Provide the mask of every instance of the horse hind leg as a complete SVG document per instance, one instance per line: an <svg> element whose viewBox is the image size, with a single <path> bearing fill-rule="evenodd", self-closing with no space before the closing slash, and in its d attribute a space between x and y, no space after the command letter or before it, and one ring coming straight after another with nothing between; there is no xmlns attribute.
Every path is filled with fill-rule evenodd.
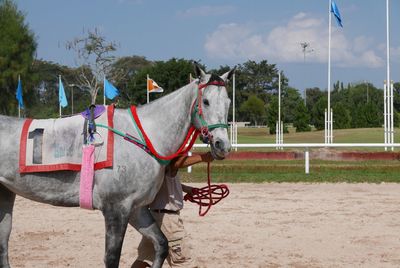
<svg viewBox="0 0 400 268"><path fill-rule="evenodd" d="M148 208L143 206L142 208L138 208L132 211L129 222L136 230L146 238L152 241L155 250L155 254L153 263L151 267L156 268L161 268L165 260L168 255L168 240L162 232L159 227L154 220Z"/></svg>
<svg viewBox="0 0 400 268"><path fill-rule="evenodd" d="M109 205L101 210L105 219L106 239L105 257L104 260L106 268L115 268L119 267L119 263L120 259L123 242L129 218L129 212L124 206L120 205Z"/></svg>
<svg viewBox="0 0 400 268"><path fill-rule="evenodd" d="M11 231L12 225L12 215L15 198L15 194L2 185L0 183L0 268L9 268L8 253L8 243Z"/></svg>

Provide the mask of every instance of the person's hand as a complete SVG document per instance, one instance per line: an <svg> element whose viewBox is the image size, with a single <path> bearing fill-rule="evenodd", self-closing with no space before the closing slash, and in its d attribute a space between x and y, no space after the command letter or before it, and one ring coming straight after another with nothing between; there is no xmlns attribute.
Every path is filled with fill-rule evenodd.
<svg viewBox="0 0 400 268"><path fill-rule="evenodd" d="M196 188L183 184L182 183L182 188L183 192L189 195L191 195L197 193L198 193L198 188Z"/></svg>
<svg viewBox="0 0 400 268"><path fill-rule="evenodd" d="M191 194L192 196L198 194L200 189L198 188L192 188L191 190Z"/></svg>
<svg viewBox="0 0 400 268"><path fill-rule="evenodd" d="M212 152L208 152L204 154L202 154L202 161L205 162L211 162L215 159L214 158L211 153Z"/></svg>
<svg viewBox="0 0 400 268"><path fill-rule="evenodd" d="M200 190L201 189L197 188L190 187L190 191L188 191L184 197L185 202L186 201L191 199L195 197L194 196L199 194Z"/></svg>

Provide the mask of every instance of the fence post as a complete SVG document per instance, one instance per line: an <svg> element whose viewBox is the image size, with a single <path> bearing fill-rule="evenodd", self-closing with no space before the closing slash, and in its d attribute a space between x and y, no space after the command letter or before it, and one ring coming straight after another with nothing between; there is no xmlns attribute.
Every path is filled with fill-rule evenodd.
<svg viewBox="0 0 400 268"><path fill-rule="evenodd" d="M306 147L305 150L305 174L309 174L309 148Z"/></svg>
<svg viewBox="0 0 400 268"><path fill-rule="evenodd" d="M193 172L192 171L192 166L188 166L187 171L189 173ZM192 153L190 150L188 153L189 158L191 155L192 157Z"/></svg>

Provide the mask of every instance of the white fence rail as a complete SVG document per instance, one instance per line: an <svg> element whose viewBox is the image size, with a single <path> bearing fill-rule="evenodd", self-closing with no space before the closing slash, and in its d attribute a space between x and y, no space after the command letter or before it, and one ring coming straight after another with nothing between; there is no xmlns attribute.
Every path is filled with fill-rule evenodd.
<svg viewBox="0 0 400 268"><path fill-rule="evenodd" d="M400 143L337 143L333 144L333 143L329 144L323 143L287 143L285 144L279 144L279 147L284 148L304 148L305 169L305 173L309 175L309 166L310 168L309 159L309 150L313 148L354 148L358 147L369 148L386 148L384 147L400 148ZM274 144L232 144L232 148L276 148L278 144ZM194 144L194 148L205 148L209 146L206 144Z"/></svg>

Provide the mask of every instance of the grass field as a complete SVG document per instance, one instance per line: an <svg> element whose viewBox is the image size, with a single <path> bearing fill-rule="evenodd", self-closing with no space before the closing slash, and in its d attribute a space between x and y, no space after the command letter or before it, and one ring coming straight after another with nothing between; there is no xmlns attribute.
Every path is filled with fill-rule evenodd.
<svg viewBox="0 0 400 268"><path fill-rule="evenodd" d="M286 161L278 160L224 160L212 162L211 167L212 182L254 182L258 183L265 182L347 182L351 183L366 182L370 183L391 182L400 182L400 161L395 160L391 161L334 161L310 160L310 173L305 175L304 166L304 162L300 160L290 160ZM188 173L184 170L181 171L182 179L187 182L207 182L207 168L205 164L200 164L192 167L192 173Z"/></svg>
<svg viewBox="0 0 400 268"><path fill-rule="evenodd" d="M326 161L310 159L310 174L304 174L304 160L290 160L286 161L278 160L234 160L214 161L212 164L212 181L215 182L353 182L351 183L362 182L376 183L385 182L400 182L400 161L395 160L391 161ZM359 129L334 130L334 143L383 143L383 128L366 128ZM275 135L267 134L267 128L238 128L238 143L275 143ZM324 131L316 131L301 133L296 133L289 129L290 133L284 135L284 143L324 143ZM193 171L190 175L185 171L181 172L184 181L193 181L206 183L207 178L206 165L200 164L193 167ZM384 148L341 148L341 150L374 151L384 151ZM275 149L267 149L255 148L251 149L243 148L239 148L238 151L275 151ZM400 139L400 133L395 128L395 142ZM293 149L285 149L285 151L293 151ZM201 149L195 149L196 152ZM395 148L395 151L400 151Z"/></svg>
<svg viewBox="0 0 400 268"><path fill-rule="evenodd" d="M384 137L383 128L363 128L361 129L351 129L335 130L333 131L334 137L334 143L384 143ZM267 128L238 128L238 143L275 143L275 135L270 135ZM289 128L289 133L284 134L284 143L324 143L324 131L317 131L296 133L293 128ZM400 132L395 129L395 141L400 139Z"/></svg>

